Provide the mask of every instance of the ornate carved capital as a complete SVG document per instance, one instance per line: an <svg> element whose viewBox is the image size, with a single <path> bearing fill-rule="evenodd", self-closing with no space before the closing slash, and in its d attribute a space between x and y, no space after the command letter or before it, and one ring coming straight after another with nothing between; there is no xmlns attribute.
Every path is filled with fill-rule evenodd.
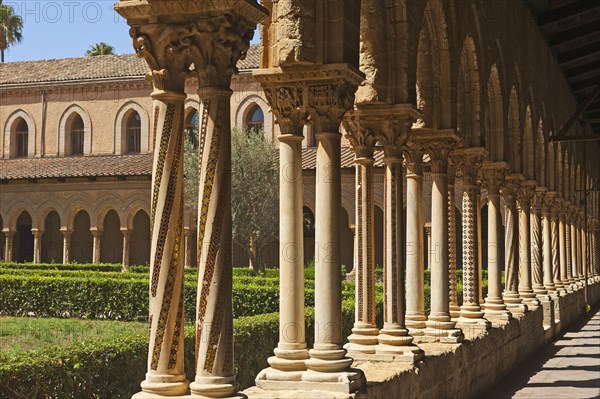
<svg viewBox="0 0 600 399"><path fill-rule="evenodd" d="M513 207L516 201L517 195L520 188L522 180L523 180L522 175L514 174L510 174L505 177L504 183L500 190L502 194L507 205L512 205Z"/></svg>
<svg viewBox="0 0 600 399"><path fill-rule="evenodd" d="M508 163L504 162L484 162L482 166L481 172L482 176L482 182L488 189L488 191L492 191L499 190L501 186L505 179L510 167Z"/></svg>
<svg viewBox="0 0 600 399"><path fill-rule="evenodd" d="M156 90L183 92L186 79L193 74L198 75L200 85L229 89L231 76L237 71L236 66L238 60L244 58L254 33L255 25L268 15L265 8L249 0L225 0L217 2L202 0L175 0L167 2L152 2L148 0L123 0L115 5L115 10L128 20L134 49L139 56L145 59L151 69L146 78L151 80Z"/></svg>
<svg viewBox="0 0 600 399"><path fill-rule="evenodd" d="M520 188L517 194L517 203L518 207L522 210L529 210L532 204L532 201L536 192L536 185L535 181L531 180L527 180L522 183Z"/></svg>
<svg viewBox="0 0 600 399"><path fill-rule="evenodd" d="M418 146L413 143L409 143L403 154L404 159L403 163L403 167L406 169L407 177L411 175L422 175L422 165L423 161L424 149Z"/></svg>
<svg viewBox="0 0 600 399"><path fill-rule="evenodd" d="M477 183L482 164L488 153L484 148L478 147L470 147L468 148L460 148L453 151L450 155L458 173L462 176L465 185L473 185Z"/></svg>
<svg viewBox="0 0 600 399"><path fill-rule="evenodd" d="M355 111L346 114L343 122L344 124L345 136L351 144L353 148L357 158L373 158L374 147L377 140L374 131L367 127L362 122L361 124L360 116L355 114Z"/></svg>
<svg viewBox="0 0 600 399"><path fill-rule="evenodd" d="M409 141L412 143L418 143L430 157L432 173L447 173L449 161L450 153L461 144L460 138L456 134L454 130L446 130L424 129L413 129Z"/></svg>
<svg viewBox="0 0 600 399"><path fill-rule="evenodd" d="M547 191L544 197L543 198L542 207L542 211L546 214L551 214L553 211L556 197L557 193L554 191Z"/></svg>
<svg viewBox="0 0 600 399"><path fill-rule="evenodd" d="M547 189L544 187L536 187L534 194L531 201L531 208L533 212L540 213L547 193Z"/></svg>

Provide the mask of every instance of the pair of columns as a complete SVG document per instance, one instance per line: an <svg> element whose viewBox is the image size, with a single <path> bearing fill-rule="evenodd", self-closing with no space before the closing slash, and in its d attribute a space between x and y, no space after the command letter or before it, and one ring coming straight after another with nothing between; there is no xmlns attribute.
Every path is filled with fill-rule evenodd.
<svg viewBox="0 0 600 399"><path fill-rule="evenodd" d="M279 342L268 362L270 367L260 372L256 379L257 386L267 390L288 389L313 389L354 392L366 383L362 372L350 368L353 361L342 346L340 214L341 210L341 141L340 126L343 116L352 106L355 91L362 79L361 75L346 64L330 64L316 67L308 65L284 72L279 68L256 71L254 76L261 84L281 130L279 138L280 170L280 285ZM315 257L315 336L313 349L308 350L305 337L303 211L302 154L303 129L308 120L317 126ZM340 97L350 101L339 102Z"/></svg>
<svg viewBox="0 0 600 399"><path fill-rule="evenodd" d="M257 23L266 17L268 10L252 1L241 0L219 3L196 0L176 0L151 4L134 0L123 0L114 5L115 10L128 21L135 51L151 67L147 78L153 82L153 132L155 144L151 206L150 304L149 309L150 336L147 373L140 392L133 398L188 397L200 397L228 397L236 395L238 387L234 379L231 243L231 168L230 83L238 61L245 55ZM201 161L199 185L198 236L198 290L197 301L195 379L190 385L184 372L184 332L183 269L184 264L183 231L183 164L185 83L192 74L198 78L201 107L199 157Z"/></svg>

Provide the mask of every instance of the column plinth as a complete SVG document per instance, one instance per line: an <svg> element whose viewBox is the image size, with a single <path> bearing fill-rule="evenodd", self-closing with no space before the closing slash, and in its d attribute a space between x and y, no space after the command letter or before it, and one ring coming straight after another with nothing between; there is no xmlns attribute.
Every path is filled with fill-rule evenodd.
<svg viewBox="0 0 600 399"><path fill-rule="evenodd" d="M491 322L499 324L508 322L512 317L511 313L504 302L502 295L501 273L504 262L504 257L501 251L502 227L502 223L500 207L500 186L504 180L509 165L505 163L491 163L487 162L483 164L482 170L483 180L486 185L488 194L488 291L485 301L484 317Z"/></svg>
<svg viewBox="0 0 600 399"><path fill-rule="evenodd" d="M489 321L483 318L484 313L480 306L479 285L479 250L477 226L479 188L476 183L476 179L487 152L484 148L465 148L453 151L453 159L458 168L462 173L464 191L462 199L463 251L463 302L457 324L459 328L477 333L486 331L492 325Z"/></svg>
<svg viewBox="0 0 600 399"><path fill-rule="evenodd" d="M505 259L506 265L505 278L506 282L503 297L508 309L515 315L523 315L527 310L527 305L525 305L519 295L518 288L519 279L518 274L519 253L518 250L518 217L516 203L517 194L523 179L521 175L513 174L506 176L505 182L501 190L505 203Z"/></svg>

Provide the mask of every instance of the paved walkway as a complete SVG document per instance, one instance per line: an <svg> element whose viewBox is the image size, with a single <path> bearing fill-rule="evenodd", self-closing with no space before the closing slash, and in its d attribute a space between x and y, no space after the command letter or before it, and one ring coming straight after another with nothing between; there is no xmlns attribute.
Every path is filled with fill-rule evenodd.
<svg viewBox="0 0 600 399"><path fill-rule="evenodd" d="M567 330L558 340L546 346L512 372L484 397L493 399L510 398L542 398L546 399L561 398L577 399L588 398L600 398L600 310L596 309L591 319L585 319L572 325Z"/></svg>

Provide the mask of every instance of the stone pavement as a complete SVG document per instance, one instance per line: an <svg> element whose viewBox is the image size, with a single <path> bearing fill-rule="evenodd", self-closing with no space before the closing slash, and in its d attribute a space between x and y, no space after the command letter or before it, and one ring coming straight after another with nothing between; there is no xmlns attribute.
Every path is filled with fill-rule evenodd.
<svg viewBox="0 0 600 399"><path fill-rule="evenodd" d="M492 399L509 398L568 398L575 399L600 397L600 310L597 308L591 312L593 316L572 324L563 335L552 343L546 346L503 379L484 397Z"/></svg>

